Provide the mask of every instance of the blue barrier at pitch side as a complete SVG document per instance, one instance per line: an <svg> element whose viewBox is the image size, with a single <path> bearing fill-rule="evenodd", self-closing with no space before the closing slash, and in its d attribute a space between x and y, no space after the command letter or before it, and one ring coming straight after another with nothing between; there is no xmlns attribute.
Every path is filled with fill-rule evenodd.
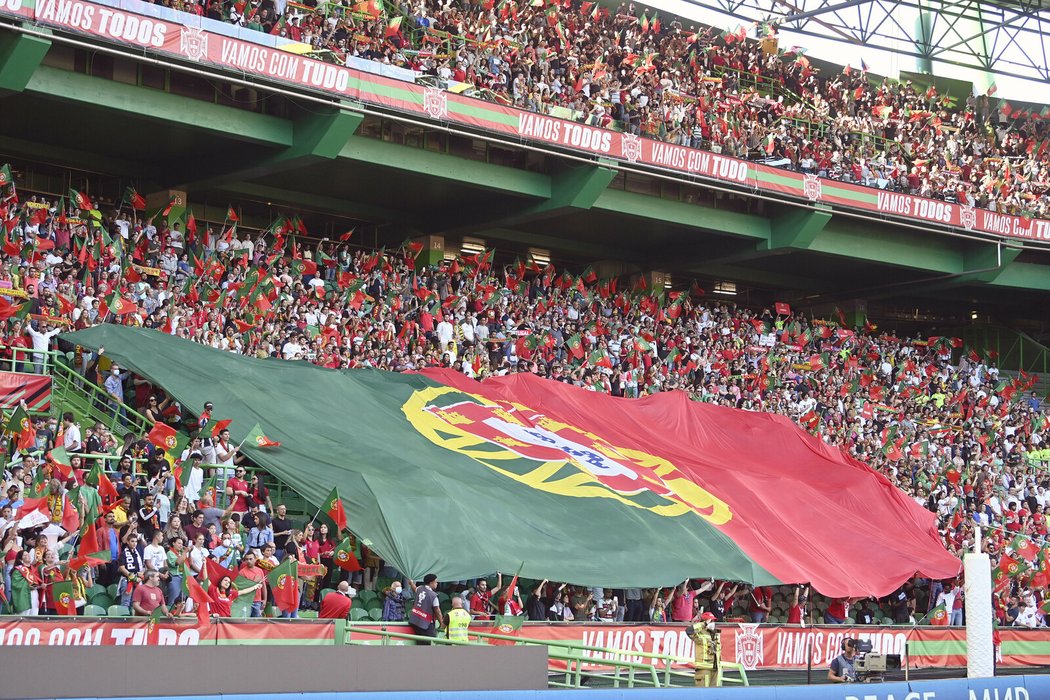
<svg viewBox="0 0 1050 700"><path fill-rule="evenodd" d="M400 700L1045 700L1050 699L1050 676L1031 675L983 679L965 679L867 684L701 689L694 688L509 691L451 691L281 694L141 697L133 700L391 700L396 697ZM113 700L94 698L81 698L75 700Z"/></svg>

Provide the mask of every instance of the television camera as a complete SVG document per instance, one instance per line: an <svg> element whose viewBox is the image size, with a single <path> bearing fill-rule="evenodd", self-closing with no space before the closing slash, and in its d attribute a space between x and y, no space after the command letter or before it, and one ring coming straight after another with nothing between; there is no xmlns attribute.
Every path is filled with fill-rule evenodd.
<svg viewBox="0 0 1050 700"><path fill-rule="evenodd" d="M871 641L847 638L842 643L843 652L849 644L857 651L853 662L856 673L856 680L863 683L880 682L884 681L885 673L892 670L899 670L901 666L901 656L897 654L888 654L874 653Z"/></svg>

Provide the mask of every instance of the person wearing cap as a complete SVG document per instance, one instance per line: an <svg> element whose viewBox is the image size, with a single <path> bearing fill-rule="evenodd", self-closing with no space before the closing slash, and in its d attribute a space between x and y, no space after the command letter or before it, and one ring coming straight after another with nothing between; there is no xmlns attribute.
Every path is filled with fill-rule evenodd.
<svg viewBox="0 0 1050 700"><path fill-rule="evenodd" d="M414 592L414 603L409 616L409 624L413 630L413 634L425 637L437 637L437 627L443 626L443 618L436 592L437 585L437 576L431 572L423 578L423 584L417 587L411 579L409 583ZM430 642L419 642L424 645Z"/></svg>
<svg viewBox="0 0 1050 700"><path fill-rule="evenodd" d="M337 589L326 594L322 600L318 617L322 619L348 619L352 606L352 601L358 592L347 581L343 581L338 584Z"/></svg>
<svg viewBox="0 0 1050 700"><path fill-rule="evenodd" d="M720 684L719 669L721 650L720 633L716 627L716 616L710 612L703 612L700 617L700 621L690 626L688 634L695 645L695 685L699 687L713 687Z"/></svg>

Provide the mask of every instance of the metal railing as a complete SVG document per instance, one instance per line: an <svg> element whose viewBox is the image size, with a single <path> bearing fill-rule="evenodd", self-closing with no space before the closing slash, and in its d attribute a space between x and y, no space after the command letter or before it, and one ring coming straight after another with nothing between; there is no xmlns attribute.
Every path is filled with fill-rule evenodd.
<svg viewBox="0 0 1050 700"><path fill-rule="evenodd" d="M61 410L71 410L81 418L93 422L101 422L114 433L123 436L130 432L141 433L148 431L151 424L143 415L125 403L118 403L103 389L72 367L65 353L54 350L44 350L0 345L0 371L20 372L50 376L52 380L51 414L58 415Z"/></svg>

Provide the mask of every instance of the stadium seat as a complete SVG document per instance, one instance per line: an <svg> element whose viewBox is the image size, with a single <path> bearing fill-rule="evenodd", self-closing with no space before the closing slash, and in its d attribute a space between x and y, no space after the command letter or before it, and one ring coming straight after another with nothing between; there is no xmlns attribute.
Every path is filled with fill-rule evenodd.
<svg viewBox="0 0 1050 700"><path fill-rule="evenodd" d="M116 599L118 598L118 589L117 584L111 584L105 589L111 598Z"/></svg>
<svg viewBox="0 0 1050 700"><path fill-rule="evenodd" d="M101 594L93 596L89 598L91 604L95 606L107 609L114 604L114 599L102 592Z"/></svg>
<svg viewBox="0 0 1050 700"><path fill-rule="evenodd" d="M318 612L311 610L305 610L299 612L299 618L304 619L310 619L318 617Z"/></svg>
<svg viewBox="0 0 1050 700"><path fill-rule="evenodd" d="M330 593L335 591L335 589L331 588L324 588L323 590L322 588L320 599L322 599L323 600L325 596Z"/></svg>
<svg viewBox="0 0 1050 700"><path fill-rule="evenodd" d="M89 617L104 617L108 614L106 608L91 604L87 604L84 609L84 616Z"/></svg>
<svg viewBox="0 0 1050 700"><path fill-rule="evenodd" d="M91 599L98 595L103 594L107 592L105 587L99 584L95 584L88 588L86 592L88 599Z"/></svg>
<svg viewBox="0 0 1050 700"><path fill-rule="evenodd" d="M351 621L357 621L366 620L370 619L368 610L363 608L357 607L353 607L350 612L350 617Z"/></svg>
<svg viewBox="0 0 1050 700"><path fill-rule="evenodd" d="M107 615L111 617L130 617L132 614L130 609L122 605L112 605L108 608Z"/></svg>
<svg viewBox="0 0 1050 700"><path fill-rule="evenodd" d="M847 617L845 621L846 625L851 625L855 624L855 620L852 618Z"/></svg>
<svg viewBox="0 0 1050 700"><path fill-rule="evenodd" d="M378 600L373 600L366 604L364 607L370 611L377 609L381 611L383 607L383 603Z"/></svg>
<svg viewBox="0 0 1050 700"><path fill-rule="evenodd" d="M890 617L886 617L882 618L882 624L886 625L890 625L894 624L894 620Z"/></svg>
<svg viewBox="0 0 1050 700"><path fill-rule="evenodd" d="M439 592L435 595L437 595L438 602L442 605L450 601L449 595L443 592Z"/></svg>
<svg viewBox="0 0 1050 700"><path fill-rule="evenodd" d="M358 592L357 598L359 602L367 605L368 604L378 599L378 596L376 592L371 590L362 590Z"/></svg>
<svg viewBox="0 0 1050 700"><path fill-rule="evenodd" d="M383 612L381 608L373 608L368 611L369 618L374 621L382 621Z"/></svg>

